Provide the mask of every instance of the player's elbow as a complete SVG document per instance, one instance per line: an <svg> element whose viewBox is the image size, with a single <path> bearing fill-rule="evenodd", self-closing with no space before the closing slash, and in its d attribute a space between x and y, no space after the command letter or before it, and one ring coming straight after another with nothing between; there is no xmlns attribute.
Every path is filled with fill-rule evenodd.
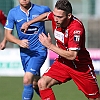
<svg viewBox="0 0 100 100"><path fill-rule="evenodd" d="M73 60L77 57L75 56L71 56L70 55L69 60Z"/></svg>
<svg viewBox="0 0 100 100"><path fill-rule="evenodd" d="M70 60L75 60L75 59L77 55L77 51L70 51L69 55L66 55L67 59Z"/></svg>
<svg viewBox="0 0 100 100"><path fill-rule="evenodd" d="M43 14L43 18L42 21L48 21L48 16L49 12L47 12Z"/></svg>
<svg viewBox="0 0 100 100"><path fill-rule="evenodd" d="M9 41L9 38L6 36L5 36L7 41Z"/></svg>

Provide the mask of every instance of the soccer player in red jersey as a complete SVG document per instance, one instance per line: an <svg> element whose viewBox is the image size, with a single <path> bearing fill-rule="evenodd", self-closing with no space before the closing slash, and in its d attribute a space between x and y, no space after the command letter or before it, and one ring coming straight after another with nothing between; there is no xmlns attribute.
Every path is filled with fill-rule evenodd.
<svg viewBox="0 0 100 100"><path fill-rule="evenodd" d="M0 23L4 26L6 22L7 17L6 16L2 10L0 10ZM6 39L4 38L2 42L0 44L0 50L3 50L5 47L6 43Z"/></svg>
<svg viewBox="0 0 100 100"><path fill-rule="evenodd" d="M98 85L96 80L96 76L90 55L88 51L86 50L85 45L85 30L83 25L81 21L72 15L72 8L71 3L67 0L58 0L55 5L55 7L53 11L41 15L35 19L32 20L22 25L22 29L26 29L24 31L25 33L29 25L33 23L38 21L42 21L51 20L54 33L54 36L56 40L56 43L57 45L52 44L50 35L47 36L43 33L39 35L39 39L41 43L49 49L58 54L59 55L51 66L44 74L40 80L38 82L41 98L43 100L56 100L56 99L51 87L56 84L61 84L71 80L72 79L78 87L78 89L82 91L89 100L100 100L100 94Z"/></svg>
<svg viewBox="0 0 100 100"><path fill-rule="evenodd" d="M6 16L2 10L0 10L0 23L4 26L6 22Z"/></svg>

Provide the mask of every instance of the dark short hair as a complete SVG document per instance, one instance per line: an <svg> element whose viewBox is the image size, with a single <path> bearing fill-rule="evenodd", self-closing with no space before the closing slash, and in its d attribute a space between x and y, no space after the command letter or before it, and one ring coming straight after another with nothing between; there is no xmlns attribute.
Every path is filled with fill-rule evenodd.
<svg viewBox="0 0 100 100"><path fill-rule="evenodd" d="M55 5L55 8L62 10L64 10L66 13L66 15L70 13L72 13L72 8L71 3L67 0L58 0Z"/></svg>

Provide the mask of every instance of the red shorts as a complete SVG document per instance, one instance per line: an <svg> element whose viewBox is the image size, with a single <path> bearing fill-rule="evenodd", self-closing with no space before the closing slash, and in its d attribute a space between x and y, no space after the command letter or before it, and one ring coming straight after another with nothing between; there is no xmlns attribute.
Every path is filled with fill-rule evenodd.
<svg viewBox="0 0 100 100"><path fill-rule="evenodd" d="M73 80L78 87L78 89L82 91L86 96L88 98L98 98L100 96L99 89L96 79L96 76L94 72L93 65L87 65L77 66L77 68L76 68L72 65L70 65L70 67L58 61L55 61L52 65L44 75L48 76L57 80L62 83L64 83L72 79L73 79Z"/></svg>

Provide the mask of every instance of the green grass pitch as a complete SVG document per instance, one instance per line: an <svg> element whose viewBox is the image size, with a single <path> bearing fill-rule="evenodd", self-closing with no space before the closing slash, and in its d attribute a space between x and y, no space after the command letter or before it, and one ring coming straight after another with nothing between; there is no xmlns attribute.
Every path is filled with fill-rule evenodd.
<svg viewBox="0 0 100 100"><path fill-rule="evenodd" d="M22 100L21 98L23 87L22 81L23 81L22 77L0 77L0 100ZM59 85L53 86L53 89L56 96L57 100L74 100L72 99L77 100L87 100L87 99L82 92L78 90L76 85L75 85L73 81L70 81L61 85ZM40 98L36 95L38 94L35 94L33 100L40 100ZM97 75L98 82L99 84L99 88L100 86L100 75Z"/></svg>

